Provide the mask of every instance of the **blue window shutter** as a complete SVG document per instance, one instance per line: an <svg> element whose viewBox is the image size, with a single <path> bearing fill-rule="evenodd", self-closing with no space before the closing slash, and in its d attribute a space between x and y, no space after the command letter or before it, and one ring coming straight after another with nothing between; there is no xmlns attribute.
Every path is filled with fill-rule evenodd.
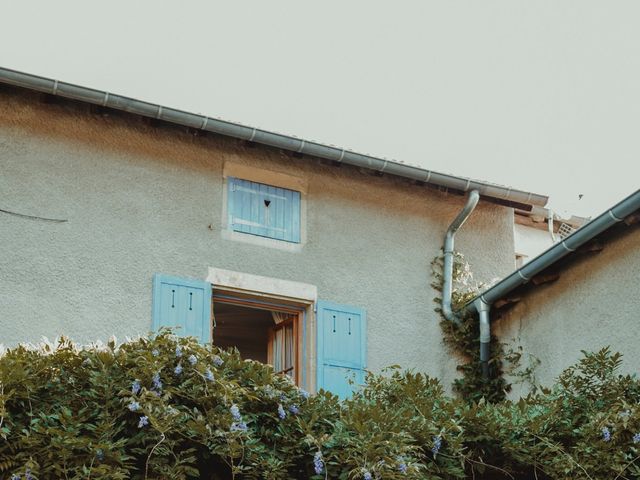
<svg viewBox="0 0 640 480"><path fill-rule="evenodd" d="M232 230L236 231L296 243L300 243L300 192L235 178L236 177L228 177L228 222Z"/></svg>
<svg viewBox="0 0 640 480"><path fill-rule="evenodd" d="M318 389L323 388L343 398L349 397L356 386L364 383L366 363L366 314L363 309L356 307L336 304L324 301L318 301L317 306L317 383ZM356 384L350 384L349 379L353 380Z"/></svg>
<svg viewBox="0 0 640 480"><path fill-rule="evenodd" d="M200 343L206 343L211 341L211 284L207 282L181 278L156 273L153 278L153 303L152 326L153 331L157 331L162 327L174 327L176 335L183 336L192 336L197 338Z"/></svg>

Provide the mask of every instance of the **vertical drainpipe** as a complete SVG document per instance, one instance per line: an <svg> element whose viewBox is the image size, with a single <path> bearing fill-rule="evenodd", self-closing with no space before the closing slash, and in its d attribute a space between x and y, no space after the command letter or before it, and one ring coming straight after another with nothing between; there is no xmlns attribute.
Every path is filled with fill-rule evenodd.
<svg viewBox="0 0 640 480"><path fill-rule="evenodd" d="M472 190L469 194L466 204L450 225L446 233L443 248L444 254L443 277L442 306L442 313L447 320L459 323L461 319L453 312L452 305L452 295L454 240L455 234L468 218L476 207L480 197L478 190Z"/></svg>
<svg viewBox="0 0 640 480"><path fill-rule="evenodd" d="M550 208L548 211L548 231L552 240L552 243L556 244L556 238L554 234L554 219L555 217L553 212Z"/></svg>
<svg viewBox="0 0 640 480"><path fill-rule="evenodd" d="M480 297L474 303L475 307L479 314L480 340L480 359L483 376L486 380L489 376L490 343L491 336L490 325L490 309L491 305L487 303Z"/></svg>

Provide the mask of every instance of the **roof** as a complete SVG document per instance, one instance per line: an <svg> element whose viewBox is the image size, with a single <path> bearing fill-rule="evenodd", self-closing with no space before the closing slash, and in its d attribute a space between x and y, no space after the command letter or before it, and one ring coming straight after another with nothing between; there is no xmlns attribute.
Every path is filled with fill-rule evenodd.
<svg viewBox="0 0 640 480"><path fill-rule="evenodd" d="M474 314L477 310L477 305L480 301L489 305L514 295L525 285L536 286L556 279L558 275L548 275L549 270L553 267L564 268L564 257L574 257L583 249L591 242L597 239L606 240L606 234L620 226L633 226L637 227L640 222L640 189L636 191L618 203L536 257L482 293L465 305L464 310Z"/></svg>
<svg viewBox="0 0 640 480"><path fill-rule="evenodd" d="M564 217L547 208L535 206L529 211L523 211L516 209L514 213L518 216L522 217L526 217L530 219L532 223L547 223L551 218L555 224L565 223L574 228L579 228L590 221L592 217L585 217L573 215L569 217ZM547 229L546 225L541 228ZM516 219L516 223L518 223L517 218Z"/></svg>
<svg viewBox="0 0 640 480"><path fill-rule="evenodd" d="M468 191L478 190L483 199L497 203L529 211L535 206L545 206L548 200L547 196L469 178L441 173L397 161L356 152L346 149L252 127L143 101L107 92L0 67L0 83L11 85L87 103L156 119L186 127L215 133L286 150L296 153L347 164L377 172L406 178L455 193L463 194Z"/></svg>

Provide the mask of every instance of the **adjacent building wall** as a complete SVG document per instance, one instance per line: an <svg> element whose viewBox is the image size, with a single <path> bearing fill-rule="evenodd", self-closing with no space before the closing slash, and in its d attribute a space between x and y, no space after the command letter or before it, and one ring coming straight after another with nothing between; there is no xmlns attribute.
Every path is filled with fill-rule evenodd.
<svg viewBox="0 0 640 480"><path fill-rule="evenodd" d="M427 189L398 178L375 176L348 166L335 166L222 137L195 136L175 127L153 125L122 113L95 114L85 106L67 103L38 103L37 96L9 90L0 93L0 209L67 220L64 224L0 214L0 343L8 344L65 334L81 342L147 333L151 325L151 283L154 272L205 279L210 266L317 285L319 298L365 308L368 315L368 366L375 371L393 363L427 372L450 384L455 374L455 362L442 344L431 284L430 262L438 254L446 228L464 204L464 198ZM223 169L226 161L298 176L308 182L305 246L296 253L222 238ZM457 237L457 248L468 256L479 281L501 277L513 270L513 210L482 202Z"/></svg>
<svg viewBox="0 0 640 480"><path fill-rule="evenodd" d="M554 244L552 237L548 231L531 226L514 223L514 238L515 254L522 257L522 264L525 264L549 248Z"/></svg>
<svg viewBox="0 0 640 480"><path fill-rule="evenodd" d="M528 294L503 318L495 322L495 332L502 340L520 342L526 353L535 355L541 362L535 371L538 382L549 386L563 370L576 362L582 357L581 350L594 351L610 345L611 350L623 353L623 372L636 373L640 370L640 315L640 230L637 225L629 227L625 235L607 242L600 253L582 256L577 262L561 272L560 278L555 282L541 285ZM517 396L526 393L528 386L515 387L513 395Z"/></svg>

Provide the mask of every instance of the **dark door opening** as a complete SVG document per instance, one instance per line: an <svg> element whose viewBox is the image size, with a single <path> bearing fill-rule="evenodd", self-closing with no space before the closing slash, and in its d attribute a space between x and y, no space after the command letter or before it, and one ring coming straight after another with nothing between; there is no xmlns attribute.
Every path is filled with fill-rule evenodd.
<svg viewBox="0 0 640 480"><path fill-rule="evenodd" d="M298 384L300 344L298 323L300 315L296 313L270 310L268 306L249 306L240 302L214 300L214 320L213 343L217 346L223 348L234 347L238 349L242 358L254 360L273 365L274 372L288 375Z"/></svg>

